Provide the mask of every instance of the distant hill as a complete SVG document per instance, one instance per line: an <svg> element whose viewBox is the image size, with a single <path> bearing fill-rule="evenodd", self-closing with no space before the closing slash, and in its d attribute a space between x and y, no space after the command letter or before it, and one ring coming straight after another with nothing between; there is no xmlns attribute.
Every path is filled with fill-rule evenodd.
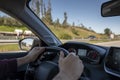
<svg viewBox="0 0 120 80"><path fill-rule="evenodd" d="M95 37L99 39L101 38L105 38L107 36L99 34L93 31L87 30L77 27L67 27L65 28L61 27L57 27L51 26L49 27L56 35L56 36L60 38L61 39L84 39L82 38L86 39L91 35L97 36Z"/></svg>

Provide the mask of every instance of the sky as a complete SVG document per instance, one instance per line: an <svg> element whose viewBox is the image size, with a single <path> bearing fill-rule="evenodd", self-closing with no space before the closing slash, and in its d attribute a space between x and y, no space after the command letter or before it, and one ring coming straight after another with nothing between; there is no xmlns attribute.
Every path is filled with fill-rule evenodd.
<svg viewBox="0 0 120 80"><path fill-rule="evenodd" d="M54 21L58 18L59 18L61 23L63 22L64 18L64 12L67 12L68 19L68 23L72 24L74 21L75 25L79 25L82 24L88 28L91 27L95 32L100 33L104 33L104 29L106 28L110 28L112 32L116 34L120 34L120 16L114 17L102 17L101 14L101 5L104 1L105 2L109 0L51 0L52 12L52 17ZM48 4L48 0L44 0L46 4L47 2ZM1 13L0 12L0 16L5 14Z"/></svg>
<svg viewBox="0 0 120 80"><path fill-rule="evenodd" d="M101 5L104 1L105 2L109 0L51 0L52 6L52 17L55 21L58 17L62 23L63 19L64 19L64 12L67 12L68 19L68 23L71 23L72 25L73 22L77 25L83 24L84 25L87 27L91 27L92 29L98 33L104 33L104 29L108 27L109 28L111 29L113 33L120 34L120 28L119 30L120 24L120 16L114 17L102 17L101 14Z"/></svg>

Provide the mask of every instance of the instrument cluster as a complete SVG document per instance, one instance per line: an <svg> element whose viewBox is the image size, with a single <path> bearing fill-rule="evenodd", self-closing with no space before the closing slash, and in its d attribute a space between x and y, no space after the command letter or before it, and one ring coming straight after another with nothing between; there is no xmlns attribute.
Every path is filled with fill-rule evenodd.
<svg viewBox="0 0 120 80"><path fill-rule="evenodd" d="M69 52L73 52L81 58L79 59L81 59L85 62L87 62L93 64L98 64L100 60L100 56L98 52L94 50L90 49L85 49L81 48L77 49L73 48L69 48L68 50Z"/></svg>

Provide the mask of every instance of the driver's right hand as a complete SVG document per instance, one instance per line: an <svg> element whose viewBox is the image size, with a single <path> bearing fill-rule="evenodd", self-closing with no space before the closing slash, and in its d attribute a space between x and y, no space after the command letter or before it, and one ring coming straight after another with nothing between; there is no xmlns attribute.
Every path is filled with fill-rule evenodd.
<svg viewBox="0 0 120 80"><path fill-rule="evenodd" d="M64 57L64 54L61 50L60 54L59 63L59 67L60 71L59 74L61 74L64 78L65 76L67 80L78 80L80 77L83 71L84 66L82 62L79 58L78 56L73 53L68 54L67 57Z"/></svg>

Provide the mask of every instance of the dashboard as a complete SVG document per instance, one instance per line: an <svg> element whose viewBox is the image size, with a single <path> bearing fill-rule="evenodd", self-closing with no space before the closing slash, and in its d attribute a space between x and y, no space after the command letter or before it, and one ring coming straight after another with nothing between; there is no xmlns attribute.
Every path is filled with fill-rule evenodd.
<svg viewBox="0 0 120 80"><path fill-rule="evenodd" d="M80 58L84 60L85 58L89 63L94 64L96 64L100 62L100 60L101 56L100 56L99 52L96 51L91 49L92 50L87 49L89 50L85 49L78 49L78 53L77 53Z"/></svg>
<svg viewBox="0 0 120 80"><path fill-rule="evenodd" d="M69 51L69 52L73 52L80 57L80 58L83 62L85 68L84 71L87 75L87 79L88 78L91 80L120 80L120 48L114 47L107 47L95 45L87 43L79 42L67 42L60 46L61 47Z"/></svg>
<svg viewBox="0 0 120 80"><path fill-rule="evenodd" d="M72 52L77 55L79 56L79 57L82 61L84 65L84 70L82 75L80 76L83 78L79 80L120 80L120 48L114 47L107 47L95 45L87 43L79 42L68 42L66 43L65 43L59 46L61 48L65 49L70 52ZM52 60L57 63L57 62L59 58L59 53L58 51L58 56L57 54L53 60L51 57L51 61ZM50 54L47 53L47 55L45 54L47 56L52 56L50 52ZM54 57L54 53L52 53L53 55Z"/></svg>
<svg viewBox="0 0 120 80"><path fill-rule="evenodd" d="M102 57L105 53L106 52L105 49L99 47L94 45L92 45L85 43L76 43L78 42L74 43L70 42L71 43L67 43L62 46L70 52L73 52L80 57L80 60L81 58L83 62L91 64L99 64L100 61Z"/></svg>

